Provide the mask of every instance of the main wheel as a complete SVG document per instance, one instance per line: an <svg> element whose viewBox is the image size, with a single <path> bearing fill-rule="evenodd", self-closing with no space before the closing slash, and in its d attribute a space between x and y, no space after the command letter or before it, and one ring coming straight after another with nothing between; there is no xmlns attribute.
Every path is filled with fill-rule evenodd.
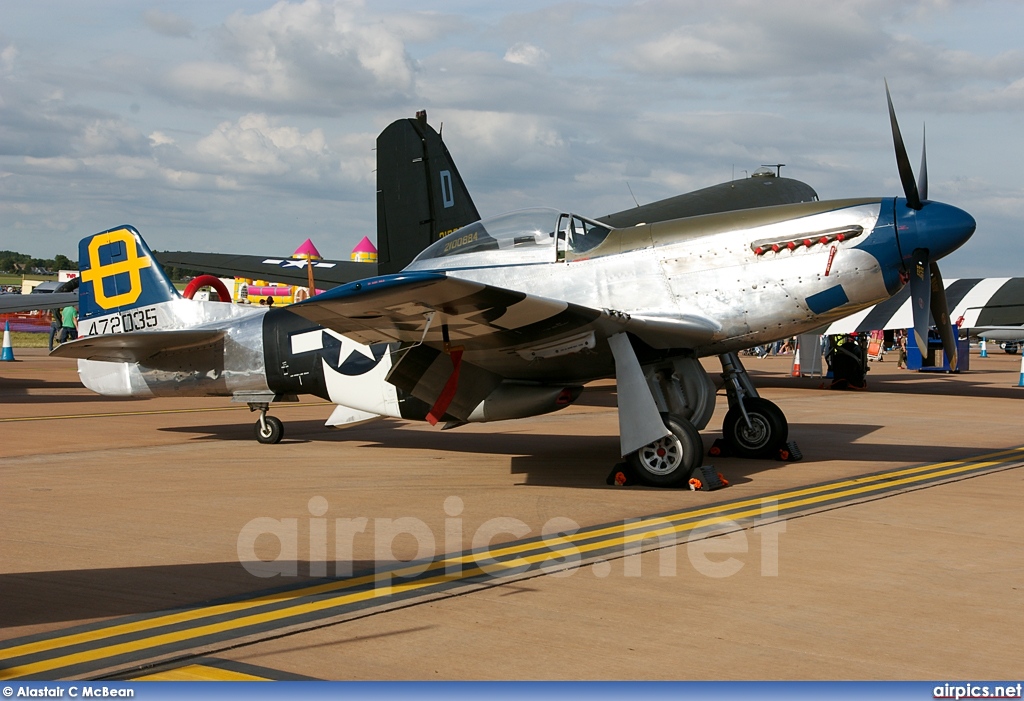
<svg viewBox="0 0 1024 701"><path fill-rule="evenodd" d="M773 403L760 397L752 397L744 400L744 406L750 419L750 425L745 421L742 410L738 407L731 408L727 413L723 423L723 436L738 457L751 458L771 457L788 439L788 423L783 412Z"/></svg>
<svg viewBox="0 0 1024 701"><path fill-rule="evenodd" d="M642 481L650 486L669 487L684 484L689 478L691 471L700 464L703 454L703 443L697 429L687 420L680 417L668 416L665 420L666 427L671 431L669 435L643 447L630 455L629 459Z"/></svg>
<svg viewBox="0 0 1024 701"><path fill-rule="evenodd" d="M284 430L282 421L274 416L268 415L264 417L266 427L264 428L260 421L256 422L254 428L255 437L257 441L263 444L276 444L282 439Z"/></svg>

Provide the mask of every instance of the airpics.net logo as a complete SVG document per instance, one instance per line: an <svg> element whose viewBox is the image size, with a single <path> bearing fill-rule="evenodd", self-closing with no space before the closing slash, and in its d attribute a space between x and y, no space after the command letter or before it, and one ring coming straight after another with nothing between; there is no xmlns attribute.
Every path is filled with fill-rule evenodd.
<svg viewBox="0 0 1024 701"><path fill-rule="evenodd" d="M534 572L565 577L586 571L601 579L617 571L624 577L640 577L646 574L669 577L692 571L711 578L731 577L748 567L758 567L760 576L779 576L779 538L786 530L786 521L778 516L776 501L764 500L754 516L739 522L720 516L672 520L665 518L627 519L619 523L584 529L573 519L555 516L536 529L517 517L493 517L469 529L463 520L464 501L456 495L443 500L443 517L437 529L418 517L380 518L341 516L331 518L329 501L321 496L314 496L307 502L308 518L256 517L244 525L237 538L237 558L244 568L255 577L335 577L370 576L377 585L389 586L394 580L407 580L428 575L453 580L483 577L508 578ZM656 551L649 559L641 556L647 551ZM308 552L308 559L299 559L300 551Z"/></svg>
<svg viewBox="0 0 1024 701"><path fill-rule="evenodd" d="M959 682L955 683L946 683L933 688L933 698L940 699L1020 699L1022 692L1022 683L987 684Z"/></svg>

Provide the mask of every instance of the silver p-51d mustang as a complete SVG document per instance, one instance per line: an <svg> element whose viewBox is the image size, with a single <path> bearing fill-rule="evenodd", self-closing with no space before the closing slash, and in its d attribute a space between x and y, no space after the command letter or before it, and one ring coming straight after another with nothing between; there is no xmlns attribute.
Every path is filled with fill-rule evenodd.
<svg viewBox="0 0 1024 701"><path fill-rule="evenodd" d="M106 394L225 394L262 410L256 436L267 443L279 440L283 426L265 411L271 401L299 393L317 394L339 405L327 423L338 426L380 416L423 419L448 426L538 415L573 403L587 381L613 376L617 382L621 451L649 484L668 486L684 483L703 456L700 434L712 416L717 392L698 358L715 354L721 359L729 405L722 433L739 456L768 456L789 438L786 418L774 404L758 396L736 353L741 349L812 330L892 296L910 281L915 302L915 330L926 333L930 312L956 354L936 261L962 245L975 231L975 219L956 207L927 200L926 175L915 181L890 103L890 114L904 197L860 198L765 207L617 228L571 213L544 209L526 210L475 222L428 246L404 271L345 284L281 311L182 300L155 267L144 262L151 254L135 230L125 226L82 241L81 327L88 336L54 352L83 359L79 371L86 386Z"/></svg>

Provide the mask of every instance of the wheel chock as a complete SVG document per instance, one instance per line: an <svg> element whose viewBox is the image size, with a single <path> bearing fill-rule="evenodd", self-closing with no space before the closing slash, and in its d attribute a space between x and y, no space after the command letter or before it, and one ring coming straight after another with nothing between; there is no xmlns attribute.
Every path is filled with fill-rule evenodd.
<svg viewBox="0 0 1024 701"><path fill-rule="evenodd" d="M729 486L728 482L720 473L716 472L712 465L702 465L693 469L689 482L689 488L693 491L714 491Z"/></svg>
<svg viewBox="0 0 1024 701"><path fill-rule="evenodd" d="M637 477L634 468L627 462L622 462L615 465L613 469L606 479L606 484L610 486L628 486L640 483L640 481Z"/></svg>
<svg viewBox="0 0 1024 701"><path fill-rule="evenodd" d="M794 462L802 460L803 456L795 441L789 441L779 449L776 458L777 460L785 462Z"/></svg>
<svg viewBox="0 0 1024 701"><path fill-rule="evenodd" d="M729 457L731 453L728 442L723 438L718 438L713 443L707 454L712 457Z"/></svg>

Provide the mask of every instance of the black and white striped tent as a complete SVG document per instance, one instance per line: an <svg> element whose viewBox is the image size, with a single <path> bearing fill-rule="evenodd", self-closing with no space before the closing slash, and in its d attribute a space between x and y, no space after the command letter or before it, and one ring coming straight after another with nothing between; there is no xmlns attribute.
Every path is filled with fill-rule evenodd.
<svg viewBox="0 0 1024 701"><path fill-rule="evenodd" d="M945 281L947 301L950 312L950 319L962 329L996 326L1010 326L1024 324L1024 278L968 278L964 279L952 279ZM830 325L824 333L831 335L880 330L912 328L913 323L909 284L889 300L849 316Z"/></svg>

